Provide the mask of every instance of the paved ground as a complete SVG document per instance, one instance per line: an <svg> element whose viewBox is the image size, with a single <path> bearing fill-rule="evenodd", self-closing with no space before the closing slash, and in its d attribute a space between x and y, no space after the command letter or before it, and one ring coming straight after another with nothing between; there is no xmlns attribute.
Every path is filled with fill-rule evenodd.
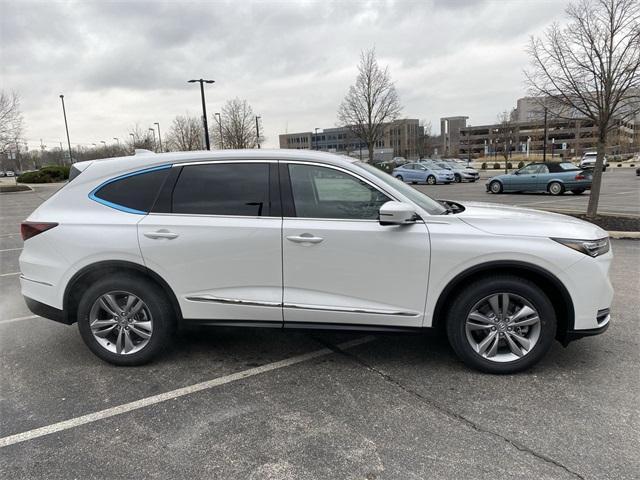
<svg viewBox="0 0 640 480"><path fill-rule="evenodd" d="M416 188L436 198L464 201L469 200L508 204L561 211L577 211L586 212L589 196L588 192L582 195L567 193L562 196L554 197L546 193L508 194L494 195L486 192L485 184L487 177L500 174L500 172L482 172L482 180L473 184L456 184L431 186L421 185ZM621 169L605 171L599 206L599 213L606 213L627 214L640 216L640 176L635 176L635 169Z"/></svg>
<svg viewBox="0 0 640 480"><path fill-rule="evenodd" d="M85 348L76 329L31 316L18 294L17 261L22 242L15 234L18 222L53 190L45 185L32 193L0 194L0 327L0 478L206 478L409 479L435 478L640 479L640 328L640 241L614 241L613 283L616 289L612 326L605 335L581 340L565 348L556 344L548 357L532 371L514 376L488 376L466 369L437 336L345 335L233 329L194 330L181 333L174 348L153 364L138 368L115 368L100 361ZM363 342L356 346L343 345L352 340Z"/></svg>

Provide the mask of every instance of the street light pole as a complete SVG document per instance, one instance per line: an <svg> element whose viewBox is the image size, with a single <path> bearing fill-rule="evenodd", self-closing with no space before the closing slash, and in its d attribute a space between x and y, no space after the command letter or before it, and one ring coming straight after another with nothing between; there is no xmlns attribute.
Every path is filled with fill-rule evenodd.
<svg viewBox="0 0 640 480"><path fill-rule="evenodd" d="M257 147L258 149L262 148L260 146L260 141L259 122L260 116L256 116L255 118L256 128Z"/></svg>
<svg viewBox="0 0 640 480"><path fill-rule="evenodd" d="M154 128L150 128L147 130L152 131L153 135L153 139L154 151L157 151L157 145L155 133L155 129Z"/></svg>
<svg viewBox="0 0 640 480"><path fill-rule="evenodd" d="M120 145L119 143L119 139L117 137L113 137L114 140L116 140L118 146Z"/></svg>
<svg viewBox="0 0 640 480"><path fill-rule="evenodd" d="M66 112L64 100L64 95L61 94L60 97L62 105L65 124L69 153L70 163L73 163L70 141L68 126L66 114Z"/></svg>
<svg viewBox="0 0 640 480"><path fill-rule="evenodd" d="M217 111L214 115L214 117L217 117L217 120L219 127L220 143L221 149L224 149L224 143L222 127L221 120L221 114L218 112Z"/></svg>
<svg viewBox="0 0 640 480"><path fill-rule="evenodd" d="M160 126L159 122L155 122L153 123L157 126L158 132L158 137L160 152L161 153L163 152L162 141L161 139Z"/></svg>
<svg viewBox="0 0 640 480"><path fill-rule="evenodd" d="M315 128L315 150L319 150L318 145L318 137L317 133L319 129L320 128Z"/></svg>
<svg viewBox="0 0 640 480"><path fill-rule="evenodd" d="M210 145L208 128L208 124L206 110L205 97L203 83L210 83L208 84L214 83L214 80L206 80L201 78L196 80L193 79L188 81L188 83L196 83L196 82L200 83L201 96L203 115L203 126L205 135L205 139L206 149L210 151Z"/></svg>
<svg viewBox="0 0 640 480"><path fill-rule="evenodd" d="M548 129L547 122L547 113L548 111L546 106L544 109L544 129L543 150L543 162L547 161L546 160L547 140L548 132L547 127Z"/></svg>

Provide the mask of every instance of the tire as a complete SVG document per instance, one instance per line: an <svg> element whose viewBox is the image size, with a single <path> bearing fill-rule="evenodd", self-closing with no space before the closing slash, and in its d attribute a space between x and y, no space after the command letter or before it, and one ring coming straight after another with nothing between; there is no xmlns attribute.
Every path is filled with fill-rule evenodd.
<svg viewBox="0 0 640 480"><path fill-rule="evenodd" d="M606 172L607 168L607 167L603 165L602 171L603 173Z"/></svg>
<svg viewBox="0 0 640 480"><path fill-rule="evenodd" d="M149 362L169 345L171 337L175 330L175 321L173 308L162 289L142 275L120 273L96 281L85 291L79 303L77 315L78 327L83 340L88 347L96 356L109 363L120 366L137 366ZM132 296L143 302L137 313L132 314L130 320L120 315L116 323L111 315L115 309L110 302L106 310L99 300L107 295L116 300L117 305L124 311L126 300ZM96 319L108 324L93 328L99 333L94 334L91 323ZM133 299L130 310L135 310L139 304ZM116 351L122 346L121 352Z"/></svg>
<svg viewBox="0 0 640 480"><path fill-rule="evenodd" d="M495 180L491 182L489 186L490 192L495 194L499 194L503 192L503 186L500 181Z"/></svg>
<svg viewBox="0 0 640 480"><path fill-rule="evenodd" d="M434 175L429 175L426 180L426 183L430 185L436 185L437 181Z"/></svg>
<svg viewBox="0 0 640 480"><path fill-rule="evenodd" d="M559 182L554 181L549 184L547 188L548 192L555 196L562 195L564 194L565 190L565 189L564 185Z"/></svg>
<svg viewBox="0 0 640 480"><path fill-rule="evenodd" d="M460 175L459 174L455 174L454 179L455 183L461 183L462 181L462 179Z"/></svg>
<svg viewBox="0 0 640 480"><path fill-rule="evenodd" d="M584 193L586 189L582 188L578 188L576 189L572 189L571 192L576 195L579 195Z"/></svg>
<svg viewBox="0 0 640 480"><path fill-rule="evenodd" d="M556 318L553 306L549 299L537 285L524 278L507 275L486 277L470 285L450 303L450 308L447 315L447 336L454 351L463 362L470 367L487 373L498 374L511 374L528 369L540 361L549 350L554 340L556 332ZM486 298L501 297L506 293L515 313L525 305L534 311L530 316L522 316L518 322L533 322L537 313L538 322L527 326L509 327L509 321L500 321L495 323L496 327L487 328L485 323L468 318L473 311L476 316L482 309ZM483 340L491 335L498 340L495 354L491 352L495 340L489 340L489 346L483 355L478 352ZM529 341L530 346L528 352L516 339L516 335ZM511 340L522 356L514 354L507 337ZM503 303L500 299L497 307L502 308ZM476 325L484 325L479 329L475 329Z"/></svg>
<svg viewBox="0 0 640 480"><path fill-rule="evenodd" d="M397 179L401 181L404 181L402 176L401 175L397 175L396 178Z"/></svg>

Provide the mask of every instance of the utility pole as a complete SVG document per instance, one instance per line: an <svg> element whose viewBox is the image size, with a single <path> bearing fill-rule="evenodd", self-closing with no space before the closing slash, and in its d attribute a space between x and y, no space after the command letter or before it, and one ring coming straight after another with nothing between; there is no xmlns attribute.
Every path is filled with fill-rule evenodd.
<svg viewBox="0 0 640 480"><path fill-rule="evenodd" d="M218 112L217 111L214 115L214 117L217 117L217 120L219 127L220 143L221 149L224 149L224 143L222 126L221 121L221 114Z"/></svg>
<svg viewBox="0 0 640 480"><path fill-rule="evenodd" d="M67 137L69 153L70 163L73 163L73 161L70 142L68 126L66 114L66 112L64 100L64 95L59 95L62 105L65 124L66 133Z"/></svg>
<svg viewBox="0 0 640 480"><path fill-rule="evenodd" d="M315 150L318 150L318 137L317 133L319 129L320 128L315 128Z"/></svg>
<svg viewBox="0 0 640 480"><path fill-rule="evenodd" d="M196 82L200 83L201 96L203 115L203 124L205 139L206 150L210 150L210 145L208 127L207 117L206 110L205 97L203 84L206 83L212 84L215 80L206 80L201 78L196 80L194 79L188 81L188 83L196 83Z"/></svg>
<svg viewBox="0 0 640 480"><path fill-rule="evenodd" d="M158 137L160 153L164 152L163 151L161 136L160 130L160 126L159 122L155 122L153 123L157 126L158 132Z"/></svg>
<svg viewBox="0 0 640 480"><path fill-rule="evenodd" d="M260 146L260 141L259 122L260 116L256 116L255 119L256 127L256 131L257 147L258 149L262 148Z"/></svg>
<svg viewBox="0 0 640 480"><path fill-rule="evenodd" d="M153 139L154 151L158 152L157 151L157 145L155 133L155 129L153 128L151 128L147 129L153 133Z"/></svg>
<svg viewBox="0 0 640 480"><path fill-rule="evenodd" d="M543 162L547 161L546 160L547 140L547 134L548 136L547 130L548 126L547 125L547 117L548 111L547 107L544 107L544 129L543 150Z"/></svg>
<svg viewBox="0 0 640 480"><path fill-rule="evenodd" d="M116 140L118 146L120 145L119 140L119 138L115 137L112 138L115 140Z"/></svg>

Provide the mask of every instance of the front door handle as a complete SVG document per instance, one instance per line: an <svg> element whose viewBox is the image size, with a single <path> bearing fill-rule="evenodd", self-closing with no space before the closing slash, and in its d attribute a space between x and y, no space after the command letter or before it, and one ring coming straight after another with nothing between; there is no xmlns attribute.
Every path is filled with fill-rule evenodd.
<svg viewBox="0 0 640 480"><path fill-rule="evenodd" d="M148 238L155 239L159 239L163 238L168 239L174 239L180 236L176 233L174 233L164 229L162 229L157 231L151 232L145 232L144 235Z"/></svg>
<svg viewBox="0 0 640 480"><path fill-rule="evenodd" d="M295 243L310 243L315 244L319 243L323 241L323 237L317 237L312 234L304 233L298 236L287 236L286 239Z"/></svg>

